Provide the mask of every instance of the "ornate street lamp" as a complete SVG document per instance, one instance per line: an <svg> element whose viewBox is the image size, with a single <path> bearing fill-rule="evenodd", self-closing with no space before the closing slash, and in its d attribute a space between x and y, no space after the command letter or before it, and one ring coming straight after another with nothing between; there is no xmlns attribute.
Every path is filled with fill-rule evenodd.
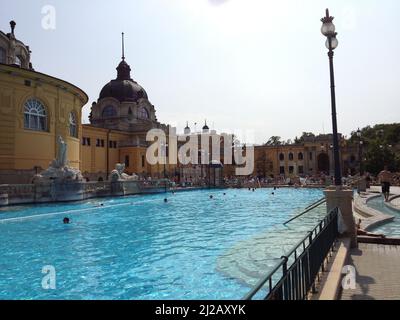
<svg viewBox="0 0 400 320"><path fill-rule="evenodd" d="M334 69L333 65L333 61L334 51L338 45L337 34L335 31L335 26L332 21L335 18L329 15L329 11L330 10L326 9L326 16L323 18L321 20L323 24L321 30L322 34L327 37L326 46L329 51L328 53L329 59L330 72L331 94L332 121L333 131L333 150L334 154L335 174L335 186L342 186L342 179L340 161L338 136L337 127L336 105L335 90Z"/></svg>

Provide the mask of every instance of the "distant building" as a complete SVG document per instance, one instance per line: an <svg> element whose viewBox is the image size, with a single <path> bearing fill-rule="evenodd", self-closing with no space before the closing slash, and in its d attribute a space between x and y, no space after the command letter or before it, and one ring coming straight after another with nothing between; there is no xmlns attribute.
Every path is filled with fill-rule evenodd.
<svg viewBox="0 0 400 320"><path fill-rule="evenodd" d="M305 137L302 143L285 145L264 145L255 147L255 166L254 175L261 177L285 177L322 175L321 174L333 176L334 172L333 141L333 134ZM358 150L353 146L349 146L346 140L339 134L341 167L344 175L356 173L359 162L358 155Z"/></svg>

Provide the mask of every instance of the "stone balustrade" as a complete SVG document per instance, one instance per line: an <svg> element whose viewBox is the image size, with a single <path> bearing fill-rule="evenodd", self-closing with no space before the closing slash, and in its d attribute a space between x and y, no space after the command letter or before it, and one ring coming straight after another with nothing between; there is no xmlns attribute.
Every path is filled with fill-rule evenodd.
<svg viewBox="0 0 400 320"><path fill-rule="evenodd" d="M112 182L108 181L102 182L69 182L63 183L55 182L39 184L0 185L0 206L20 204L71 201L77 201L100 197L125 196L138 194L161 193L170 189L170 181L162 178L161 180L145 181L122 181Z"/></svg>

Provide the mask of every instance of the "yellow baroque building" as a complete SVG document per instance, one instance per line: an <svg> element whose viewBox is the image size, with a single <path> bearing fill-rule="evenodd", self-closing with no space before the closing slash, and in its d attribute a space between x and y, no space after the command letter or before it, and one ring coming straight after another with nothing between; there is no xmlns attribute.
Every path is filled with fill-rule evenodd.
<svg viewBox="0 0 400 320"><path fill-rule="evenodd" d="M141 176L161 178L165 176L174 177L178 171L176 165L150 165L146 159L146 151L149 144L146 140L148 130L155 128L168 132L168 126L159 122L155 115L155 108L150 102L146 92L130 75L131 70L124 57L117 68L117 77L106 84L101 91L97 101L91 105L90 124L81 125L81 109L88 101L88 97L84 91L68 82L36 71L31 67L29 47L15 37L14 31L16 23L11 21L11 32L6 34L0 31L0 184L23 183L31 183L33 176L47 168L57 154L57 139L60 135L68 146L68 160L70 166L80 169L85 179L89 181L98 181L107 180L116 163L124 163L128 174L137 174Z"/></svg>
<svg viewBox="0 0 400 320"><path fill-rule="evenodd" d="M56 157L57 137L61 136L68 145L68 159L71 166L77 168L81 167L80 143L82 133L81 120L81 108L88 102L88 97L84 91L68 82L34 70L30 61L30 48L16 39L14 33L15 23L11 22L11 33L6 34L0 31L0 183L30 183L34 174L48 167L49 163Z"/></svg>
<svg viewBox="0 0 400 320"><path fill-rule="evenodd" d="M125 60L124 52L118 66L116 78L106 83L100 91L97 101L92 104L89 118L90 124L81 124L81 109L88 101L88 97L84 91L68 82L36 71L32 68L29 47L15 37L14 31L16 23L11 21L11 32L6 34L0 31L0 184L15 183L31 183L33 176L47 168L57 153L57 139L60 135L68 146L68 159L70 166L80 169L85 179L89 181L100 181L107 180L116 163L124 163L128 174L136 174L143 177L161 178L166 177L182 181L206 180L211 174L203 165L151 165L147 162L146 153L149 143L146 139L147 132L152 129L160 129L165 132L168 140L169 126L158 121L155 108L150 101L146 91L131 76L131 68ZM261 177L287 177L324 174L333 174L332 135L321 135L316 137L306 137L302 143L290 145L267 145L255 147L255 166L253 175ZM343 173L354 172L358 162L357 151L346 145L345 139L341 138L341 159ZM234 175L234 165L228 165L223 167L223 176L229 177ZM206 123L202 133L207 134L209 129ZM191 134L188 125L185 129L185 135ZM169 162L168 147L164 159Z"/></svg>
<svg viewBox="0 0 400 320"><path fill-rule="evenodd" d="M178 172L176 165L150 165L146 158L146 152L150 142L146 141L147 132L152 129L159 129L165 132L168 139L169 126L158 122L154 105L152 105L145 90L136 81L131 78L131 69L123 55L121 61L117 67L117 77L104 85L100 92L98 100L92 104L89 118L90 124L82 125L82 144L81 148L82 162L81 171L86 180L99 181L107 180L116 163L124 163L128 174L136 174L144 178L151 177L156 178L175 177ZM170 162L167 154L166 161Z"/></svg>
<svg viewBox="0 0 400 320"><path fill-rule="evenodd" d="M255 146L255 164L254 175L260 177L270 177L275 178L279 177L290 178L300 176L310 176L327 175L334 176L334 170L333 139L333 134L323 134L316 136L313 135L304 137L303 140L296 144ZM340 153L340 164L343 175L355 174L358 168L360 159L359 156L359 149L354 146L348 144L345 138L339 133Z"/></svg>

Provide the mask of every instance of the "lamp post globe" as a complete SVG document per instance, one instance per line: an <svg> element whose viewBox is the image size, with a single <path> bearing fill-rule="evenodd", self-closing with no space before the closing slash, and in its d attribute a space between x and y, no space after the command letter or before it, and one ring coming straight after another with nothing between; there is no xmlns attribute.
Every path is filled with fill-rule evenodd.
<svg viewBox="0 0 400 320"><path fill-rule="evenodd" d="M335 50L338 46L338 41L336 37L337 34L336 33L332 36L328 37L328 39L326 41L325 45L328 50Z"/></svg>

